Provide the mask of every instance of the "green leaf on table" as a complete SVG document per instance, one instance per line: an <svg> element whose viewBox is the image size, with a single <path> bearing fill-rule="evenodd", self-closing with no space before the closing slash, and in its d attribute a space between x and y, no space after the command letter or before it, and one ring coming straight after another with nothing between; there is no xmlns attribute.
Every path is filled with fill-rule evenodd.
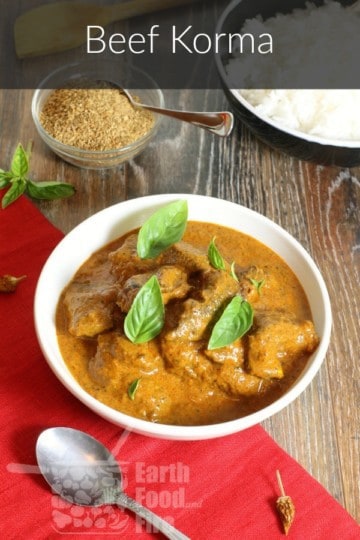
<svg viewBox="0 0 360 540"><path fill-rule="evenodd" d="M33 198L37 199L52 200L59 198L69 197L75 193L75 188L71 184L58 182L54 181L50 181L34 182L28 179L26 189L27 193Z"/></svg>
<svg viewBox="0 0 360 540"><path fill-rule="evenodd" d="M124 331L129 340L137 344L149 341L157 336L162 330L164 323L165 311L159 283L156 276L152 276L141 288L137 294L132 304L130 309L125 318L124 325Z"/></svg>
<svg viewBox="0 0 360 540"><path fill-rule="evenodd" d="M2 189L7 186L11 183L12 176L11 173L4 171L1 168L0 171L0 189Z"/></svg>
<svg viewBox="0 0 360 540"><path fill-rule="evenodd" d="M23 178L27 173L29 169L29 156L21 144L19 143L13 155L11 164L10 171L14 177Z"/></svg>
<svg viewBox="0 0 360 540"><path fill-rule="evenodd" d="M179 200L169 204L155 212L143 225L138 233L137 250L138 256L143 259L152 258L156 257L173 244L181 240L186 228L188 213L187 201L183 200Z"/></svg>
<svg viewBox="0 0 360 540"><path fill-rule="evenodd" d="M17 199L24 193L26 186L26 181L22 179L19 178L19 179L12 180L11 185L2 199L2 208L4 209Z"/></svg>
<svg viewBox="0 0 360 540"><path fill-rule="evenodd" d="M71 184L51 181L41 182L33 182L28 177L31 149L31 143L26 151L19 142L12 158L11 166L9 171L0 170L0 189L10 186L2 200L2 208L5 208L25 192L31 197L37 199L53 200L54 199L68 197L75 193L75 189Z"/></svg>
<svg viewBox="0 0 360 540"><path fill-rule="evenodd" d="M225 270L225 262L218 249L215 243L215 236L211 241L208 248L208 258L211 265L216 269L221 270Z"/></svg>
<svg viewBox="0 0 360 540"><path fill-rule="evenodd" d="M239 296L235 296L225 308L221 316L213 328L208 345L209 350L220 348L228 345L232 343L237 339L243 336L251 327L253 323L253 310L250 304Z"/></svg>

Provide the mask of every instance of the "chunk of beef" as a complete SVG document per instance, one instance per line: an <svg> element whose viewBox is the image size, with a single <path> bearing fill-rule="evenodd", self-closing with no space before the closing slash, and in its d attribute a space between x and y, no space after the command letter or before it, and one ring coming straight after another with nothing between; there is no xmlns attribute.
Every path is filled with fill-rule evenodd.
<svg viewBox="0 0 360 540"><path fill-rule="evenodd" d="M161 260L161 264L176 265L186 269L188 273L192 273L200 271L207 271L211 269L211 267L206 253L183 241L180 241L170 247L159 256Z"/></svg>
<svg viewBox="0 0 360 540"><path fill-rule="evenodd" d="M259 298L261 287L265 285L265 275L263 270L258 268L255 266L251 266L251 267L244 269L235 268L235 272L238 277L241 296L249 302L254 303L259 300Z"/></svg>
<svg viewBox="0 0 360 540"><path fill-rule="evenodd" d="M319 340L312 322L307 320L303 321L299 321L290 316L280 312L269 312L256 315L255 322L255 330L248 337L248 367L251 373L259 377L267 379L272 378L282 378L284 375L283 365L289 361L293 361L305 354L312 353L317 347Z"/></svg>
<svg viewBox="0 0 360 540"><path fill-rule="evenodd" d="M200 250L185 242L181 241L171 246L154 259L142 259L137 256L137 234L132 234L127 237L122 245L116 250L108 255L112 265L112 271L122 283L133 275L152 271L162 265L172 265L180 267L190 273L202 270L209 270L211 267L208 261L207 254Z"/></svg>
<svg viewBox="0 0 360 540"><path fill-rule="evenodd" d="M159 338L161 353L166 362L166 366L173 372L182 375L184 374L192 378L204 378L209 377L212 366L212 364L203 353L207 343L198 341L196 342L175 340L173 341L169 341L163 338Z"/></svg>
<svg viewBox="0 0 360 540"><path fill-rule="evenodd" d="M224 364L225 360L230 360L233 364L238 366L242 366L244 362L244 347L243 343L241 339L237 339L232 343L226 346L219 348L211 350L206 349L205 354L208 358L217 364Z"/></svg>
<svg viewBox="0 0 360 540"><path fill-rule="evenodd" d="M73 282L66 292L64 298L64 303L67 309L69 321L69 332L76 337L92 337L113 327L113 315L117 293L115 286L104 286L98 283L93 285L91 283Z"/></svg>
<svg viewBox="0 0 360 540"><path fill-rule="evenodd" d="M132 234L127 237L122 245L116 250L110 253L109 257L112 267L112 271L121 286L126 280L135 275L154 272L162 266L175 266L181 269L188 274L195 272L209 270L211 267L208 261L207 254L200 250L186 243L181 241L171 246L157 257L153 259L142 259L137 256L137 234Z"/></svg>
<svg viewBox="0 0 360 540"><path fill-rule="evenodd" d="M89 371L93 379L100 384L103 385L118 381L126 376L130 376L130 383L132 377L152 374L156 373L163 364L155 341L151 341L141 344L134 344L123 335L117 332L108 332L98 336L98 343L96 355L89 363Z"/></svg>
<svg viewBox="0 0 360 540"><path fill-rule="evenodd" d="M158 279L161 291L163 302L165 305L171 300L184 298L188 293L190 289L190 286L187 281L188 276L186 272L177 266L170 265L166 265L160 267L156 272L152 272L141 274L137 274L127 279L124 285L121 289L118 296L117 303L123 312L128 312L136 295L141 287L148 281L152 275L155 275Z"/></svg>
<svg viewBox="0 0 360 540"><path fill-rule="evenodd" d="M210 333L210 329L218 312L233 296L239 292L239 286L236 280L231 277L227 272L210 269L202 274L203 283L196 296L187 299L179 305L170 305L166 315L166 327L164 331L167 340L196 341L209 338Z"/></svg>
<svg viewBox="0 0 360 540"><path fill-rule="evenodd" d="M243 339L238 339L227 346L212 350L206 350L205 355L217 364L216 385L226 394L235 397L247 395L257 394L261 385L261 379L251 374L247 373L244 369L244 361L245 355Z"/></svg>
<svg viewBox="0 0 360 540"><path fill-rule="evenodd" d="M195 379L207 383L212 387L217 386L222 392L231 397L237 397L245 395L253 395L258 393L261 386L261 379L251 374L245 372L243 367L244 361L244 346L242 340L237 340L230 345L222 348L210 351L206 349L207 343L199 341L195 342L191 342L175 341L171 342L162 340L161 342L164 347L161 351L171 372Z"/></svg>
<svg viewBox="0 0 360 540"><path fill-rule="evenodd" d="M165 378L163 375L157 374L149 377L147 376L141 377L135 400L131 402L132 404L132 411L131 416L135 416L144 420L156 423L176 423L178 407L175 399L171 399L170 396L175 395L176 389L179 383L178 379L170 374ZM126 402L127 407L129 407L129 397L126 395L122 395L122 402Z"/></svg>
<svg viewBox="0 0 360 540"><path fill-rule="evenodd" d="M154 422L163 421L169 416L172 402L165 387L172 383L174 389L178 381L177 377L169 375L165 377L162 368L163 362L159 355L158 347L155 341L142 344L134 344L125 338L122 334L115 332L109 332L98 336L98 345L96 355L89 363L89 373L93 380L101 387L106 387L106 394L111 398L124 403L124 410L132 410L132 415ZM136 379L141 379L136 395L136 400L130 400L126 390Z"/></svg>
<svg viewBox="0 0 360 540"><path fill-rule="evenodd" d="M226 272L214 270L209 263L207 253L181 241L170 247L153 260L143 260L138 258L136 252L137 235L130 235L119 249L109 255L110 259L113 265L113 270L119 281L119 286L123 288L118 301L122 310L127 311L140 286L146 282L150 275L158 273L163 283L164 300L166 304L170 299L186 297L190 289L188 283L185 286L185 274L188 282L195 273L197 277L197 283L201 282L199 289L195 294L175 306L171 306L166 314L167 324L165 332L169 340L177 339L195 341L203 339L209 325L222 305L239 291L239 287L236 281Z"/></svg>
<svg viewBox="0 0 360 540"><path fill-rule="evenodd" d="M119 248L109 254L109 259L112 265L111 270L116 277L120 286L128 279L133 276L142 273L150 272L158 267L159 264L158 259L142 259L137 256L137 234L130 234Z"/></svg>
<svg viewBox="0 0 360 540"><path fill-rule="evenodd" d="M241 296L253 305L259 305L263 304L263 298L267 298L271 297L273 299L272 291L278 291L280 286L271 267L265 266L261 268L254 265L247 268L241 268L236 265L235 272L239 280L240 292ZM281 296L278 297L282 303ZM281 308L281 303L279 307Z"/></svg>
<svg viewBox="0 0 360 540"><path fill-rule="evenodd" d="M227 394L234 397L257 395L260 391L262 384L262 379L254 375L248 373L240 366L232 360L228 359L224 363L219 371L216 382L219 387Z"/></svg>

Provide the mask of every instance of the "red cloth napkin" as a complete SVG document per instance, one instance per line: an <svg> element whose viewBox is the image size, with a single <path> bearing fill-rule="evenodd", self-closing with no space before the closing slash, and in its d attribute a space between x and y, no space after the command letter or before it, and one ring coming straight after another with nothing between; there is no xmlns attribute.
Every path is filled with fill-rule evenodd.
<svg viewBox="0 0 360 540"><path fill-rule="evenodd" d="M73 397L54 376L43 358L35 336L32 311L35 286L40 271L46 259L62 236L24 196L0 213L0 274L27 275L14 294L0 294L1 361L0 366L1 393L0 397L1 415L0 440L1 444L0 525L3 539L37 539L68 538L120 538L133 539L162 537L147 530L134 515L117 507L107 506L95 509L69 505L55 496L37 470L34 446L39 433L47 427L62 425L83 430L102 441L116 456L123 468L125 491L160 515L173 520L174 525L194 540L231 538L278 540L284 537L274 503L279 494L275 475L276 469L280 469L287 494L291 495L296 507L296 517L289 534L291 539L360 539L359 527L344 509L300 466L291 458L258 426L235 435L208 441L180 442L155 439L126 432L98 417Z"/></svg>

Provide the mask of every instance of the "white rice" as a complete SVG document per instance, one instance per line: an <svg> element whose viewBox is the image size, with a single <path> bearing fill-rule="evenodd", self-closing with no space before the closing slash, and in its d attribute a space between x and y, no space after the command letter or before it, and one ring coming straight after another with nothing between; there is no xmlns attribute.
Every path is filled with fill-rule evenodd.
<svg viewBox="0 0 360 540"><path fill-rule="evenodd" d="M275 36L280 45L279 50L292 52L282 56L276 55L276 64L269 65L269 59L258 54L256 58L242 54L234 54L227 64L226 69L231 87L241 94L255 109L261 116L265 116L287 128L329 139L347 140L351 141L360 140L360 122L357 111L360 111L360 90L246 90L242 88L260 88L256 83L260 75L269 77L269 88L281 88L285 72L287 81L294 81L294 88L301 87L300 81L309 76L309 54L314 72L321 66L323 79L330 82L329 88L334 88L334 77L338 76L337 66L344 64L344 57L358 56L360 48L360 16L343 7L337 2L327 2L323 7L317 7L313 4L307 4L306 8L287 15L279 14L265 21L260 18L248 20L240 31L259 35L263 33L269 33ZM324 49L317 50L319 28L328 28L332 31L326 33L333 38L324 46L329 59L325 64L329 66L328 73L324 69ZM301 66L306 62L306 76ZM357 65L358 61L351 61L353 65Z"/></svg>

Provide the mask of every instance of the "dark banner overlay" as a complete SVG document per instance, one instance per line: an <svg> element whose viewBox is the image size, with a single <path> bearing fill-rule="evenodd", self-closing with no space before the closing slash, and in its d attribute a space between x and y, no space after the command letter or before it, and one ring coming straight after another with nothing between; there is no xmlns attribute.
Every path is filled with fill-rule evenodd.
<svg viewBox="0 0 360 540"><path fill-rule="evenodd" d="M1 11L0 82L1 88L21 88L54 87L54 81L61 86L64 66L72 65L71 74L91 73L94 80L109 80L129 88L148 88L148 79L141 72L146 72L160 87L169 89L192 88L219 88L224 84L232 88L253 89L292 89L360 89L360 15L350 8L352 0L339 2L315 0L310 4L305 0L235 0L231 2L220 0L180 0L175 8L171 0L160 2L152 13L143 14L145 2L140 2L139 13L123 20L109 23L100 7L109 9L119 2L71 1L44 2L40 0L20 1L0 0ZM84 78L73 76L73 84L81 86ZM54 12L43 10L55 6ZM54 77L46 78L54 72L59 73ZM154 0L148 0L150 6L155 5Z"/></svg>

